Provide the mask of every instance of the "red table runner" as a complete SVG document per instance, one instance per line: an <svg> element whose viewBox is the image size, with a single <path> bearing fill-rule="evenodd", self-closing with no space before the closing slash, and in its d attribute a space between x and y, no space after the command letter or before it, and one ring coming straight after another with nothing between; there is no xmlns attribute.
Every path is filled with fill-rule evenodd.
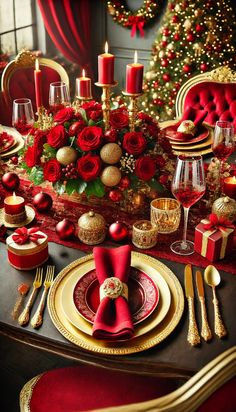
<svg viewBox="0 0 236 412"><path fill-rule="evenodd" d="M55 231L55 225L65 217L72 221L77 225L78 218L84 213L89 211L88 205L81 204L67 197L59 196L49 189L43 189L38 186L34 186L31 182L21 179L21 184L17 194L23 196L27 205L32 205L32 200L35 194L43 190L51 195L53 199L53 207L48 213L40 213L36 212L36 216L35 220L30 226L39 226L48 236L49 241L87 252L91 252L94 247L83 244L77 237L68 241L60 240ZM133 250L139 251L150 255L157 258L162 258L186 264L189 263L203 268L210 264L207 259L196 253L189 256L182 256L174 254L170 249L170 244L175 241L182 238L182 226L175 233L168 235L159 235L158 242L154 248L147 250L142 250L135 248L132 244L130 239L125 243L130 243ZM119 212L117 207L103 206L95 205L91 205L91 209L102 214L108 224L110 224L117 220L124 222L129 226L131 234L132 224L140 218L134 215L129 215L124 212ZM236 236L234 236L234 248L231 255L220 261L214 262L214 266L221 270L234 274L236 274ZM187 238L192 241L194 237L194 229L201 219L206 217L209 213L198 210L197 205L190 210ZM0 207L3 207L3 198L10 194L4 190L1 185L0 190L1 203ZM114 242L107 239L102 246L114 246Z"/></svg>

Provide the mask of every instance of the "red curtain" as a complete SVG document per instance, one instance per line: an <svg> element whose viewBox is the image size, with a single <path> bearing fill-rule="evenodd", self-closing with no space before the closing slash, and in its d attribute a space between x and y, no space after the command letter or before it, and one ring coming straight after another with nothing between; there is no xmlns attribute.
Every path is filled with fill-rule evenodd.
<svg viewBox="0 0 236 412"><path fill-rule="evenodd" d="M91 2L87 0L38 0L38 4L41 11L44 23L47 31L58 50L70 61L79 65L86 70L86 74L91 74L90 57L91 44L90 25L90 8Z"/></svg>

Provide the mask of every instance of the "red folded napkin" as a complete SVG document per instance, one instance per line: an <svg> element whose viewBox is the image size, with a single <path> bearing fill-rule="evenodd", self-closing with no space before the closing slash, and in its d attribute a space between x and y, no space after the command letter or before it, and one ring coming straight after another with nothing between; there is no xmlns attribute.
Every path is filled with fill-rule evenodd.
<svg viewBox="0 0 236 412"><path fill-rule="evenodd" d="M93 336L98 339L109 340L118 340L129 339L133 337L134 331L131 315L127 299L121 295L114 299L107 296L103 297L100 303L95 316L93 327ZM114 249L110 249L101 247L95 247L93 251L94 255L97 278L101 286L107 278L114 277L118 278L122 283L127 283L129 275L131 258L131 250L129 245L125 245Z"/></svg>
<svg viewBox="0 0 236 412"><path fill-rule="evenodd" d="M190 107L185 110L185 111L180 121L176 125L176 129L178 129L178 128L183 121L185 121L189 120L193 122L195 126L196 130L194 134L188 133L178 132L177 130L176 136L178 139L183 140L189 140L196 136L197 132L197 128L199 128L202 124L208 113L208 112L204 110L200 110Z"/></svg>

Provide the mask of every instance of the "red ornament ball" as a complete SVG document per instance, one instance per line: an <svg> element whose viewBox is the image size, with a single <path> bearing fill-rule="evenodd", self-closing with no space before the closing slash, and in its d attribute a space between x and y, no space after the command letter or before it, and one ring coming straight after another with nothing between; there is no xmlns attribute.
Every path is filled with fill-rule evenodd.
<svg viewBox="0 0 236 412"><path fill-rule="evenodd" d="M104 134L105 139L107 142L111 142L112 143L117 141L118 139L117 131L114 129L111 129L107 130Z"/></svg>
<svg viewBox="0 0 236 412"><path fill-rule="evenodd" d="M17 190L20 184L20 180L17 174L13 172L6 172L2 177L2 184L5 189L9 191L12 191Z"/></svg>
<svg viewBox="0 0 236 412"><path fill-rule="evenodd" d="M112 240L116 242L119 242L123 241L127 238L128 234L128 228L126 224L122 222L117 221L117 222L111 224L109 228L109 234Z"/></svg>
<svg viewBox="0 0 236 412"><path fill-rule="evenodd" d="M126 190L130 185L130 178L129 180L128 176L123 176L125 177L122 177L119 183L119 188L122 190Z"/></svg>
<svg viewBox="0 0 236 412"><path fill-rule="evenodd" d="M167 46L168 42L166 40L162 40L161 42L161 46L164 48Z"/></svg>
<svg viewBox="0 0 236 412"><path fill-rule="evenodd" d="M186 73L191 73L192 67L191 69L191 65L187 64L186 63L183 67L183 72Z"/></svg>
<svg viewBox="0 0 236 412"><path fill-rule="evenodd" d="M175 33L173 37L175 41L179 41L180 40L180 36L179 33Z"/></svg>
<svg viewBox="0 0 236 412"><path fill-rule="evenodd" d="M18 157L17 156L13 156L11 159L11 162L16 165L18 164Z"/></svg>
<svg viewBox="0 0 236 412"><path fill-rule="evenodd" d="M72 124L69 129L69 136L75 136L82 130L85 125L85 122L82 120L78 120L80 121L77 121L73 123Z"/></svg>
<svg viewBox="0 0 236 412"><path fill-rule="evenodd" d="M195 37L193 33L188 33L186 37L187 41L189 42L193 42L195 39Z"/></svg>
<svg viewBox="0 0 236 412"><path fill-rule="evenodd" d="M173 51L169 51L168 54L168 58L172 60L176 57L176 53Z"/></svg>
<svg viewBox="0 0 236 412"><path fill-rule="evenodd" d="M205 29L204 28L202 25L198 24L197 23L195 30L196 28L196 32L200 33L201 32Z"/></svg>
<svg viewBox="0 0 236 412"><path fill-rule="evenodd" d="M65 218L56 225L56 232L60 239L62 240L66 240L74 236L75 234L75 227L74 223L70 221L71 220Z"/></svg>
<svg viewBox="0 0 236 412"><path fill-rule="evenodd" d="M206 63L202 63L200 66L200 70L204 72L206 72L208 69L208 65Z"/></svg>
<svg viewBox="0 0 236 412"><path fill-rule="evenodd" d="M109 196L110 200L112 200L114 202L118 202L120 201L122 197L122 192L121 194L120 190L112 190L109 192Z"/></svg>
<svg viewBox="0 0 236 412"><path fill-rule="evenodd" d="M169 63L168 59L165 58L161 60L161 64L163 67L167 67Z"/></svg>
<svg viewBox="0 0 236 412"><path fill-rule="evenodd" d="M179 18L178 15L174 15L172 18L172 22L174 23L178 23L179 22Z"/></svg>
<svg viewBox="0 0 236 412"><path fill-rule="evenodd" d="M37 210L37 211L42 212L47 212L51 209L53 202L53 201L50 195L46 193L42 192L36 194L33 199L33 204Z"/></svg>
<svg viewBox="0 0 236 412"><path fill-rule="evenodd" d="M163 28L162 32L165 37L166 35L166 37L170 35L171 31L167 28Z"/></svg>
<svg viewBox="0 0 236 412"><path fill-rule="evenodd" d="M154 99L153 102L154 105L159 106L160 106L160 107L164 105L164 101L160 99Z"/></svg>
<svg viewBox="0 0 236 412"><path fill-rule="evenodd" d="M162 77L165 82L169 82L171 78L171 77L169 73L164 73Z"/></svg>

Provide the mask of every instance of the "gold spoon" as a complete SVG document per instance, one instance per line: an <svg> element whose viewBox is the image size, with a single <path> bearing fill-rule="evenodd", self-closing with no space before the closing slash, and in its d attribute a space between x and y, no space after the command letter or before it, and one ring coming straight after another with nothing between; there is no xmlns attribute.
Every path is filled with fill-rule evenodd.
<svg viewBox="0 0 236 412"><path fill-rule="evenodd" d="M219 302L216 296L216 294L215 287L219 285L221 280L220 275L218 271L213 265L210 265L206 267L204 274L204 278L206 283L211 287L212 287L213 297L214 312L215 318L215 334L220 338L226 336L227 332L221 317L219 307Z"/></svg>

